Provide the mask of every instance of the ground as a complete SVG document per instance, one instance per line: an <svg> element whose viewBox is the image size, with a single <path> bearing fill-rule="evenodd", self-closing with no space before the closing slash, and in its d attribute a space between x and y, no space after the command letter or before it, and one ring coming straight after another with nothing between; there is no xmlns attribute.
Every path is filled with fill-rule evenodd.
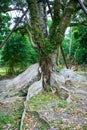
<svg viewBox="0 0 87 130"><path fill-rule="evenodd" d="M45 93L44 91L36 96L32 97L28 102L26 109L26 114L24 120L24 124L23 129L26 130L87 130L87 99L80 95L72 95L72 102L68 104L67 104L66 100L64 100L59 97L51 92ZM23 110L23 103L24 99L21 98L21 100L17 100L17 101L4 104L0 104L0 130L19 130L19 128L21 117Z"/></svg>
<svg viewBox="0 0 87 130"><path fill-rule="evenodd" d="M49 94L45 93L41 93L38 95L34 97L30 100L29 101L26 108L26 115L24 121L24 130L87 130L87 99L78 95L72 95L72 100L70 104L67 104L66 100L61 99L56 95L53 94L49 92Z"/></svg>
<svg viewBox="0 0 87 130"><path fill-rule="evenodd" d="M44 92L42 92L28 100L28 102L26 108L26 113L24 118L23 129L24 130L87 130L87 87L85 84L85 87L75 89L76 92L76 89L78 93L72 93L71 97L71 101L70 103L65 100L60 98L58 95L54 94L50 91L48 93ZM0 102L0 130L20 130L20 124L22 115L24 108L25 95L24 95L21 93L19 93L19 97L20 98L14 97L6 97L8 98L5 103ZM17 96L18 96L18 95L14 95ZM2 84L1 85L2 87Z"/></svg>
<svg viewBox="0 0 87 130"><path fill-rule="evenodd" d="M15 101L4 103L0 103L0 130L19 130L19 127L22 114L23 110L23 108L24 98L21 98Z"/></svg>
<svg viewBox="0 0 87 130"><path fill-rule="evenodd" d="M33 97L28 101L28 103L26 107L26 114L24 119L24 123L23 130L87 130L87 100L84 96L77 94L79 95L72 95L72 99L71 103L67 104L66 100L64 100L59 97L51 92L45 93L47 92L43 92ZM16 100L16 101L4 104L0 104L0 130L19 130L20 122L23 110L23 104L24 100L22 97L20 100Z"/></svg>

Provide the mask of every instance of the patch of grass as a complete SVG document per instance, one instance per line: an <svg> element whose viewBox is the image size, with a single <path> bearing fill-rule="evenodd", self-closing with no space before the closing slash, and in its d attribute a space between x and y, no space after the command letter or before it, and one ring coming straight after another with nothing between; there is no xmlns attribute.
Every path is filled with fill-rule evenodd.
<svg viewBox="0 0 87 130"><path fill-rule="evenodd" d="M5 113L7 114L3 113L0 112L0 129L3 129L3 126L7 124L13 124L14 122L13 116L12 118L9 114Z"/></svg>
<svg viewBox="0 0 87 130"><path fill-rule="evenodd" d="M65 126L64 129L67 130L71 129L73 127L69 126Z"/></svg>
<svg viewBox="0 0 87 130"><path fill-rule="evenodd" d="M60 64L57 68L58 73L61 69L63 69L63 66L61 65Z"/></svg>
<svg viewBox="0 0 87 130"><path fill-rule="evenodd" d="M63 121L61 117L58 121L60 124L63 124Z"/></svg>
<svg viewBox="0 0 87 130"><path fill-rule="evenodd" d="M82 127L83 130L87 130L87 124L84 124Z"/></svg>
<svg viewBox="0 0 87 130"><path fill-rule="evenodd" d="M2 67L4 68L0 68L0 76L2 76L6 75L6 68Z"/></svg>
<svg viewBox="0 0 87 130"><path fill-rule="evenodd" d="M66 100L62 100L56 95L49 91L50 92L43 92L33 97L29 100L27 105L26 110L38 111L39 110L47 110L51 109L55 110L56 106L58 108L64 108L68 105L67 104Z"/></svg>
<svg viewBox="0 0 87 130"><path fill-rule="evenodd" d="M18 100L16 101L11 104L4 106L6 105L1 104L0 107L0 130L7 129L16 130L14 129L19 130L20 121L23 110L23 101L22 100Z"/></svg>
<svg viewBox="0 0 87 130"><path fill-rule="evenodd" d="M67 106L67 104L66 100L61 100L60 102L59 100L58 107L62 107L63 108Z"/></svg>
<svg viewBox="0 0 87 130"><path fill-rule="evenodd" d="M49 93L43 92L31 98L28 102L28 104L26 108L28 110L34 110L32 111L36 110L34 111L45 109L45 110L49 109L51 104L56 103L56 105L59 99L59 97L58 97L54 94L51 93L53 92L47 92Z"/></svg>

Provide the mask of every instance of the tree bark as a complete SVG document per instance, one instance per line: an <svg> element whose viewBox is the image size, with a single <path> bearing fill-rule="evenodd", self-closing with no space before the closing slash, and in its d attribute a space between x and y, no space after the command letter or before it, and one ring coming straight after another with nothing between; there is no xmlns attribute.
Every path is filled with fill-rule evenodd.
<svg viewBox="0 0 87 130"><path fill-rule="evenodd" d="M57 57L57 65L60 65L60 46L58 46Z"/></svg>
<svg viewBox="0 0 87 130"><path fill-rule="evenodd" d="M47 37L47 19L46 6L43 2L39 2L38 5L38 14L40 23L42 30L44 36Z"/></svg>
<svg viewBox="0 0 87 130"><path fill-rule="evenodd" d="M82 0L78 0L79 4L80 4L83 11L87 14L87 9L83 3Z"/></svg>
<svg viewBox="0 0 87 130"><path fill-rule="evenodd" d="M40 65L41 66L42 74L42 81L43 87L45 91L49 91L48 90L50 84L50 80L51 66L51 59L49 58L45 59L47 58L42 58Z"/></svg>

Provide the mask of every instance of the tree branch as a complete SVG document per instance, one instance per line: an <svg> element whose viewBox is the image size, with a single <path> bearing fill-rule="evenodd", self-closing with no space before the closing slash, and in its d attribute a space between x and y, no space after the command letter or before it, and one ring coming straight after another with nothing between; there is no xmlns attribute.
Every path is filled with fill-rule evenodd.
<svg viewBox="0 0 87 130"><path fill-rule="evenodd" d="M65 56L64 51L61 44L59 44L61 51L64 61L65 64L67 69L68 69L68 66L66 61L66 57Z"/></svg>
<svg viewBox="0 0 87 130"><path fill-rule="evenodd" d="M3 46L7 41L14 31L21 21L27 12L29 10L27 9L18 21L15 25L11 31L2 43L1 42L0 48L4 47Z"/></svg>
<svg viewBox="0 0 87 130"><path fill-rule="evenodd" d="M85 19L84 21L76 23L70 23L69 25L70 27L82 25L87 26L87 21Z"/></svg>
<svg viewBox="0 0 87 130"><path fill-rule="evenodd" d="M83 11L87 14L87 9L83 3L82 0L78 0L79 3Z"/></svg>
<svg viewBox="0 0 87 130"><path fill-rule="evenodd" d="M30 42L33 48L38 48L38 47L34 42L32 36L32 35L29 30L29 27L31 30L31 24L30 26L29 21L26 14L25 16L26 24L25 22L26 26L27 27L25 27L27 31ZM24 14L24 10L22 6L22 11Z"/></svg>
<svg viewBox="0 0 87 130"><path fill-rule="evenodd" d="M48 6L51 17L53 20L52 12L49 1L47 0L46 0L47 6Z"/></svg>
<svg viewBox="0 0 87 130"><path fill-rule="evenodd" d="M25 18L27 22L26 27L26 28L30 42L33 48L38 48L38 47L34 42L32 36L32 35L29 30L30 26L30 24L29 24L27 16Z"/></svg>
<svg viewBox="0 0 87 130"><path fill-rule="evenodd" d="M22 9L20 8L12 8L4 9L1 7L0 6L0 11L3 11L5 13L11 11L18 10L22 11Z"/></svg>

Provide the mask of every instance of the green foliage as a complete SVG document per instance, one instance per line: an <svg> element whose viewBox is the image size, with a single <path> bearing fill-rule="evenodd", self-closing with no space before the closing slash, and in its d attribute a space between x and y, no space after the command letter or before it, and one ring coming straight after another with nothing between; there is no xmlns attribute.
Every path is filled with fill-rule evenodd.
<svg viewBox="0 0 87 130"><path fill-rule="evenodd" d="M73 27L72 29L72 33L70 30L68 33L65 37L63 41L63 45L64 51L68 62L69 59L70 60L75 64L75 63L82 64L87 64L87 28L83 26L78 26L80 27ZM70 39L71 41L71 52L68 51L70 51ZM69 56L69 52L70 54L70 58Z"/></svg>
<svg viewBox="0 0 87 130"><path fill-rule="evenodd" d="M10 24L10 22L11 18L8 12L5 12L6 9L7 11L7 9L10 4L10 0L3 0L5 1L1 0L0 1L0 45L8 33L10 29L9 30Z"/></svg>
<svg viewBox="0 0 87 130"><path fill-rule="evenodd" d="M28 43L28 38L25 36L23 36L19 33L16 34L15 32L5 45L2 51L2 57L3 63L4 65L9 67L10 71L9 69L10 73L14 73L16 67L17 69L19 68L23 68L31 64L36 62L37 61L37 57L33 57L36 55L37 55L34 49L32 49L32 48L29 42Z"/></svg>
<svg viewBox="0 0 87 130"><path fill-rule="evenodd" d="M6 75L6 68L5 67L1 67L0 70L0 76Z"/></svg>
<svg viewBox="0 0 87 130"><path fill-rule="evenodd" d="M37 51L38 50L33 49L28 39L27 38L28 46L28 53L29 51L28 56L28 61L29 65L33 64L37 62L38 62L39 57Z"/></svg>
<svg viewBox="0 0 87 130"><path fill-rule="evenodd" d="M8 13L4 14L3 15L0 11L0 45L1 43L4 39L10 30L9 28L10 24L10 17Z"/></svg>
<svg viewBox="0 0 87 130"><path fill-rule="evenodd" d="M58 65L57 69L58 73L62 68L63 70L63 66L62 65Z"/></svg>
<svg viewBox="0 0 87 130"><path fill-rule="evenodd" d="M72 42L74 42L72 48L72 54L76 54L75 57L76 55L76 60L78 63L79 64L87 64L87 28L83 26L79 26L81 27L74 28L74 30L77 30L77 34L75 33L73 33L74 37L74 41Z"/></svg>
<svg viewBox="0 0 87 130"><path fill-rule="evenodd" d="M52 46L50 41L49 41L47 38L45 42L45 46L44 53L45 51L45 56L48 57L50 52L53 52L54 49L55 51L56 47L55 45Z"/></svg>
<svg viewBox="0 0 87 130"><path fill-rule="evenodd" d="M52 20L49 19L47 22L47 23L49 30L52 24Z"/></svg>
<svg viewBox="0 0 87 130"><path fill-rule="evenodd" d="M11 0L3 0L5 1L1 0L0 1L0 8L4 10L3 11L6 9L7 9L11 2Z"/></svg>
<svg viewBox="0 0 87 130"><path fill-rule="evenodd" d="M13 118L10 117L9 114L5 114L0 112L0 128L2 128L2 126L13 122L14 121Z"/></svg>

